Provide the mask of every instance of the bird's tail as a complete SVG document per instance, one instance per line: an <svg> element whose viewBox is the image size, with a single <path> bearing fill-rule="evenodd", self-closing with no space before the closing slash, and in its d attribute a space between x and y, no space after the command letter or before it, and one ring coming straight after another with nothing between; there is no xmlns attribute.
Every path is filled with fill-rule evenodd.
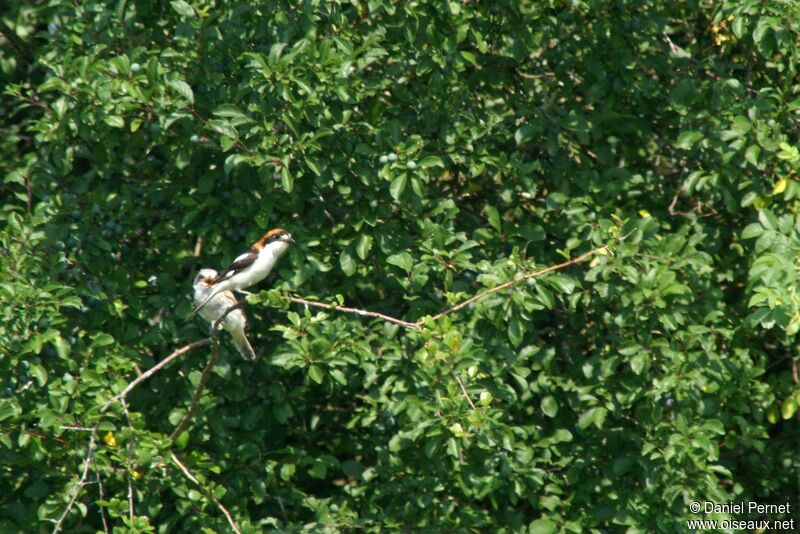
<svg viewBox="0 0 800 534"><path fill-rule="evenodd" d="M255 361L256 357L255 353L246 336L244 330L237 332L231 332L234 345L238 351L246 360Z"/></svg>

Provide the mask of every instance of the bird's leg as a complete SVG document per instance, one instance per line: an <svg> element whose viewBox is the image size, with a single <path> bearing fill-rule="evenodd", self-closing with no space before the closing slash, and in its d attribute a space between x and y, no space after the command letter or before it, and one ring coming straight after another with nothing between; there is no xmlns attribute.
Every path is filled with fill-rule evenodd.
<svg viewBox="0 0 800 534"><path fill-rule="evenodd" d="M246 296L251 295L254 293L247 291L243 289L238 289L234 291Z"/></svg>

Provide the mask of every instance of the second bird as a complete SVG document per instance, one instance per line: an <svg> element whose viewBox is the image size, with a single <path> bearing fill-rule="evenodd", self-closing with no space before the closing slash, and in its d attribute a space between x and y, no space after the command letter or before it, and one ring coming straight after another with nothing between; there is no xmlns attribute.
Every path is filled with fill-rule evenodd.
<svg viewBox="0 0 800 534"><path fill-rule="evenodd" d="M247 320L243 309L236 309L226 314L230 308L238 304L236 298L230 290L219 293L200 310L200 315L211 323L212 333L217 321L223 318L222 327L231 334L235 346L241 355L246 359L253 361L256 357L255 353L246 336ZM210 284L218 275L217 271L210 269L202 269L195 278L193 286L195 304L204 301L210 288Z"/></svg>

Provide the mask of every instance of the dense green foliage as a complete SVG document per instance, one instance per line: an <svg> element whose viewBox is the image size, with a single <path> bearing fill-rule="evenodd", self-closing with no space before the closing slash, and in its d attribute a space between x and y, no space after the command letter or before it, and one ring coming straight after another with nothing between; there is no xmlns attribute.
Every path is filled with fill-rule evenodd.
<svg viewBox="0 0 800 534"><path fill-rule="evenodd" d="M244 532L405 528L409 531L676 531L685 525L690 501L799 503L797 334L800 327L800 78L800 5L793 0L461 2L360 0L250 3L203 0L88 2L3 2L0 72L2 79L0 169L0 532L51 531L76 494L62 525L67 532L121 531L222 532L231 529L212 494ZM185 434L168 439L192 400L210 348L195 348L148 380L102 415L99 408L138 375L180 347L209 335L201 319L189 320L191 279L200 267L222 268L270 227L286 227L298 240L247 307L258 363L244 362L223 334L221 355ZM416 331L376 319L289 304L286 292L418 321L492 286L607 244L608 253L494 294ZM76 428L97 428L97 439L80 488L90 433ZM203 486L191 482L172 459L174 452Z"/></svg>

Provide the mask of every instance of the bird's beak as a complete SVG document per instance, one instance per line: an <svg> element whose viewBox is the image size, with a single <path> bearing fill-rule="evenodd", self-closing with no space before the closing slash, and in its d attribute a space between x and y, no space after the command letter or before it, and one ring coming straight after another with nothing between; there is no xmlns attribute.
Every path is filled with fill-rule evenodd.
<svg viewBox="0 0 800 534"><path fill-rule="evenodd" d="M289 243L295 244L295 240L289 235L284 239Z"/></svg>

